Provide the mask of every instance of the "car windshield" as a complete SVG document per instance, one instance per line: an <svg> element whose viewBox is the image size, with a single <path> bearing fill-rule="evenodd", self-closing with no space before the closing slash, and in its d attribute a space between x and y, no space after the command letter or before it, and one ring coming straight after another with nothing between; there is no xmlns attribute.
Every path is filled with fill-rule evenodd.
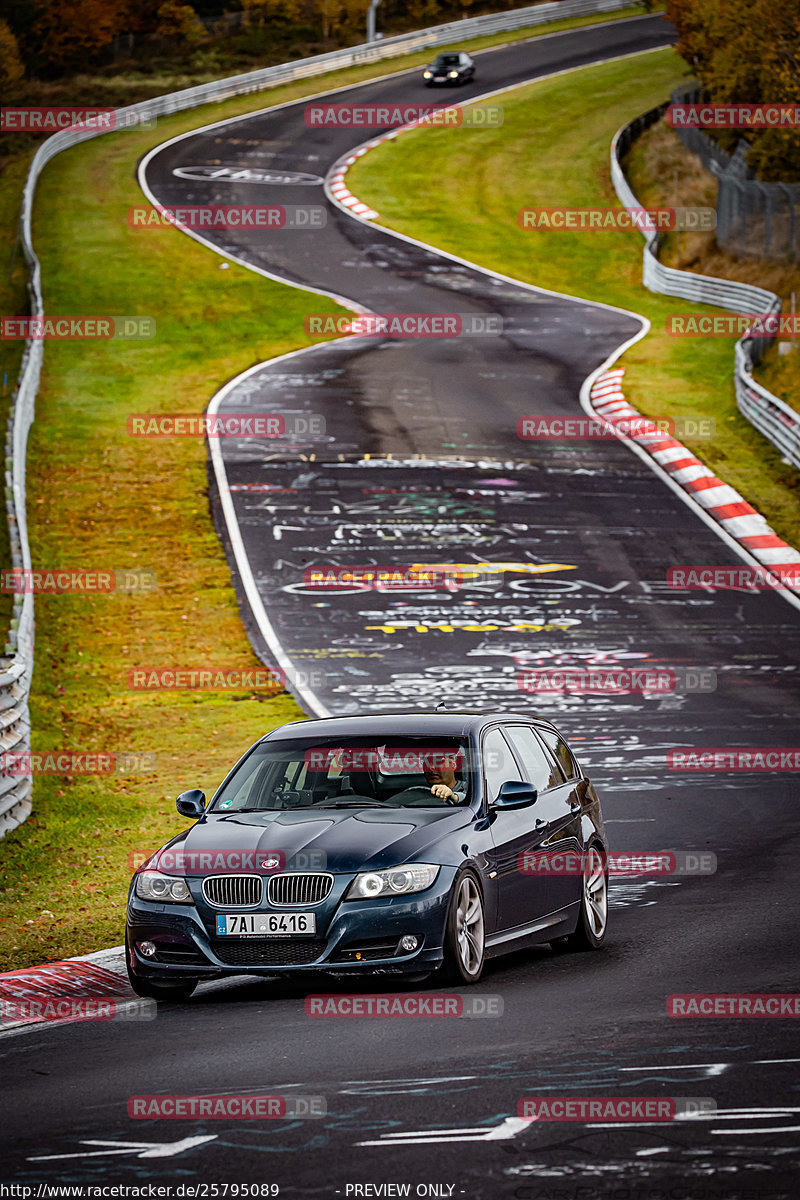
<svg viewBox="0 0 800 1200"><path fill-rule="evenodd" d="M460 56L457 54L441 54L435 59L433 65L437 67L457 67L460 63Z"/></svg>
<svg viewBox="0 0 800 1200"><path fill-rule="evenodd" d="M467 742L459 738L388 737L374 739L361 738L276 741L261 743L243 759L214 800L210 810L218 813L316 808L348 808L443 807L467 803L471 792Z"/></svg>

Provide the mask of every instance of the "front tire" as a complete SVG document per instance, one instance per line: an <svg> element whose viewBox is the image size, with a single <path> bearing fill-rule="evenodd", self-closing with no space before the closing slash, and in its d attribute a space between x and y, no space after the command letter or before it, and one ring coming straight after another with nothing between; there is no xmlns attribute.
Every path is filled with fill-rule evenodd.
<svg viewBox="0 0 800 1200"><path fill-rule="evenodd" d="M576 929L572 934L551 943L554 949L561 949L582 951L599 949L604 943L606 938L608 918L608 872L603 855L597 846L591 846L587 853L587 865L582 877L582 888L579 917Z"/></svg>
<svg viewBox="0 0 800 1200"><path fill-rule="evenodd" d="M444 975L451 982L473 984L481 978L485 964L485 919L483 901L477 877L468 869L456 878L445 928L444 963Z"/></svg>

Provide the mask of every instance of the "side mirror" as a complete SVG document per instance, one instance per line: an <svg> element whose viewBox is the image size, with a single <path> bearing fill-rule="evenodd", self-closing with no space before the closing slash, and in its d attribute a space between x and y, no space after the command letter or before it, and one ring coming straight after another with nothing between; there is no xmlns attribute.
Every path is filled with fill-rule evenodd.
<svg viewBox="0 0 800 1200"><path fill-rule="evenodd" d="M196 819L202 816L205 810L206 798L204 792L198 789L194 789L183 792L176 798L176 806L178 813L184 816Z"/></svg>
<svg viewBox="0 0 800 1200"><path fill-rule="evenodd" d="M515 809L530 806L536 802L538 795L538 791L532 784L522 781L507 781L502 784L498 795L492 807L499 809Z"/></svg>

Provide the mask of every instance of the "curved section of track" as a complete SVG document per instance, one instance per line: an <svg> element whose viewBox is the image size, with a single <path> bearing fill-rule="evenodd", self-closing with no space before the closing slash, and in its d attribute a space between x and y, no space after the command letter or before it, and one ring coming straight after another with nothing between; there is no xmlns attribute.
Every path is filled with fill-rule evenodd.
<svg viewBox="0 0 800 1200"><path fill-rule="evenodd" d="M532 703L517 687L522 666L658 664L717 672L714 692L533 697L536 708L564 726L600 788L614 850L712 850L720 864L714 876L622 879L612 887L611 939L603 954L560 957L543 948L491 964L478 990L503 999L501 1020L319 1022L303 1013L303 988L264 984L211 988L151 1023L34 1028L0 1038L10 1170L21 1183L276 1183L282 1197L363 1196L356 1184L438 1185L438 1196L549 1198L790 1196L796 1160L795 1046L789 1021L675 1021L666 1016L666 996L684 992L791 992L797 869L792 847L800 822L792 774L675 774L665 756L675 746L791 746L798 726L799 614L776 595L673 593L664 578L675 563L737 564L740 560L628 447L613 441L521 448L514 427L520 414L579 415L582 380L642 328L637 316L517 285L329 210L328 226L316 234L207 240L257 269L375 311L500 312L506 323L502 338L449 341L345 340L259 366L231 383L216 400L219 410L325 415L327 439L278 453L274 444L219 443L229 523L241 539L233 565L248 562L251 594L270 622L251 633L267 657L283 654L290 669L316 671L304 700L312 711L426 707L439 698L511 708ZM321 202L322 187L187 181L175 168L216 164L323 175L356 136L306 129L298 104L195 132L158 150L144 166L148 189L161 202ZM644 18L542 39L478 55L479 80L470 94L664 42L661 20ZM665 1125L520 1122L514 1116L523 1095L703 1096L718 1105L707 1119ZM454 593L406 595L374 592L327 596L306 589L304 570L321 561L357 565L442 560L495 564ZM329 1115L318 1121L129 1120L126 1103L131 1095L221 1093L322 1095ZM415 72L351 89L353 100L427 99Z"/></svg>

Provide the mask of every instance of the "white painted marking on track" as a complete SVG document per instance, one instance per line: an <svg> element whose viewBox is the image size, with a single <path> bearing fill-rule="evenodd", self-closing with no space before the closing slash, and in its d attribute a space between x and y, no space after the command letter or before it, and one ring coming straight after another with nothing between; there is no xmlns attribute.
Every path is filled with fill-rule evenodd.
<svg viewBox="0 0 800 1200"><path fill-rule="evenodd" d="M411 1145L420 1145L451 1142L466 1142L508 1140L513 1138L532 1123L536 1118L507 1117L498 1125L488 1130L484 1127L468 1127L437 1131L418 1131L403 1133L392 1133L383 1135L381 1139L355 1143L359 1146L376 1146L393 1147Z"/></svg>
<svg viewBox="0 0 800 1200"><path fill-rule="evenodd" d="M793 1126L783 1126L759 1128L724 1129L711 1131L713 1135L750 1135L779 1134L800 1131L800 1125Z"/></svg>
<svg viewBox="0 0 800 1200"><path fill-rule="evenodd" d="M78 1144L86 1146L101 1146L110 1148L94 1151L82 1151L65 1154L29 1157L26 1161L35 1162L52 1161L66 1159L132 1154L141 1159L173 1157L197 1146L216 1140L219 1135L204 1135L184 1138L171 1143L137 1142L119 1142L100 1140L83 1140Z"/></svg>
<svg viewBox="0 0 800 1200"><path fill-rule="evenodd" d="M671 1123L673 1127L679 1123L713 1123L719 1121L735 1121L740 1122L744 1120L762 1121L766 1119L788 1117L800 1112L800 1108L788 1106L786 1107L741 1108L719 1109L713 1112L679 1113L673 1117ZM628 1121L624 1122L586 1122L586 1129L642 1128L663 1127L664 1121L643 1121L639 1122ZM788 1130L789 1126L772 1126L766 1128L764 1132L782 1132ZM750 1127L745 1127L744 1132L756 1132ZM732 1133L737 1131L733 1130L717 1131L712 1132Z"/></svg>
<svg viewBox="0 0 800 1200"><path fill-rule="evenodd" d="M694 1063L690 1064L670 1065L639 1066L635 1067L621 1067L620 1071L628 1072L641 1071L645 1072L654 1071L699 1069L706 1068L708 1076L720 1075L733 1064L727 1063L703 1063L701 1064Z"/></svg>

